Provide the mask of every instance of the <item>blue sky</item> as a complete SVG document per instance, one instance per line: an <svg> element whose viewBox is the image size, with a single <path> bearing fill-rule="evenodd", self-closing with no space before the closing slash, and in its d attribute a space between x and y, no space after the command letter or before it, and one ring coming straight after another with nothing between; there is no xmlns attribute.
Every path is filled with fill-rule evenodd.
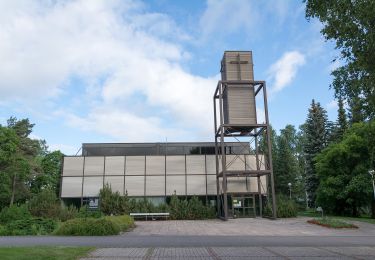
<svg viewBox="0 0 375 260"><path fill-rule="evenodd" d="M255 80L266 80L269 94L269 114L272 125L279 130L287 124L300 125L305 121L308 108L313 97L327 110L330 120L336 120L337 105L329 88L331 80L330 71L339 64L330 62L338 55L333 43L324 41L320 33L321 25L317 20L306 21L303 1L271 0L267 1L231 0L184 1L180 0L138 1L137 0L97 1L1 1L0 6L0 123L4 125L8 117L29 118L35 125L33 137L45 139L52 150L60 149L67 154L75 154L83 142L164 142L166 137L170 141L213 141L213 126L212 95L219 77L220 61L225 50L253 50Z"/></svg>

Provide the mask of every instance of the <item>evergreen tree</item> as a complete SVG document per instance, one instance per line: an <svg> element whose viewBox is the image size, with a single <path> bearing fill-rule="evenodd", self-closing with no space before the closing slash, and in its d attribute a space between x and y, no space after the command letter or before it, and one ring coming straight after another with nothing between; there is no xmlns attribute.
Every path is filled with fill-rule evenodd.
<svg viewBox="0 0 375 260"><path fill-rule="evenodd" d="M337 138L337 128L338 128L336 123L331 121L327 121L326 125L327 143L328 144L330 144L336 142Z"/></svg>
<svg viewBox="0 0 375 260"><path fill-rule="evenodd" d="M288 183L291 183L294 188L297 177L298 167L298 163L296 155L296 131L293 125L288 125L283 129L281 130L280 135L276 139L277 144L275 154L274 165L275 187L277 193L282 193L288 196L289 190Z"/></svg>
<svg viewBox="0 0 375 260"><path fill-rule="evenodd" d="M363 110L362 102L361 101L359 97L353 97L349 102L349 115L350 123L352 124L362 122L364 121Z"/></svg>
<svg viewBox="0 0 375 260"><path fill-rule="evenodd" d="M327 123L328 121L326 112L321 106L319 102L315 103L313 99L309 111L305 125L306 137L306 142L304 147L304 151L306 164L306 171L305 169L306 177L306 189L308 197L309 204L310 208L315 206L316 192L319 184L319 180L316 174L314 163L315 163L314 158L318 154L326 147L327 143Z"/></svg>
<svg viewBox="0 0 375 260"><path fill-rule="evenodd" d="M336 135L336 139L339 141L341 141L346 130L347 130L348 126L348 125L345 108L344 107L343 99L340 97L339 96L338 103L338 116L336 126L337 124Z"/></svg>

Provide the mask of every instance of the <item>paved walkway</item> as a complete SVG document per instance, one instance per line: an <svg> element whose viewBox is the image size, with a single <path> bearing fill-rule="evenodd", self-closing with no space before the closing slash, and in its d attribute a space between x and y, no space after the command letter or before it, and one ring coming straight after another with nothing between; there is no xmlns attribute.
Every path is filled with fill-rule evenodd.
<svg viewBox="0 0 375 260"><path fill-rule="evenodd" d="M302 259L360 259L375 259L375 248L371 247L201 247L182 248L106 248L98 249L91 253L87 258L81 260L100 260L131 259L164 259L168 260L177 259L234 259L238 260L247 259Z"/></svg>
<svg viewBox="0 0 375 260"><path fill-rule="evenodd" d="M165 235L169 236L173 235L192 236L198 236L202 235L207 236L375 236L375 225L362 222L352 222L360 228L358 229L330 229L305 222L312 218L301 217L297 218L272 220L263 218L253 218L231 219L225 222L217 219L209 220L193 220L189 221L185 220L167 221L140 221L136 222L137 227L132 231L124 235Z"/></svg>

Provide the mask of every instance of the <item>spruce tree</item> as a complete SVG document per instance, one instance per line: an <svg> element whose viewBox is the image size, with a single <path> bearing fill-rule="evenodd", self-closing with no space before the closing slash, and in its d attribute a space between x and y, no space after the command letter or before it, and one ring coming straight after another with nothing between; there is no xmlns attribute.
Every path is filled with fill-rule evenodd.
<svg viewBox="0 0 375 260"><path fill-rule="evenodd" d="M348 125L345 108L344 107L343 99L340 97L339 96L338 103L338 116L336 126L337 124L336 135L336 139L337 141L341 141L345 132L348 127Z"/></svg>
<svg viewBox="0 0 375 260"><path fill-rule="evenodd" d="M298 167L298 163L296 155L296 131L293 125L288 125L283 129L281 129L280 135L276 139L276 151L277 156L275 156L274 165L275 187L277 193L281 193L287 195L289 194L289 190L288 183L291 183L294 188L297 177Z"/></svg>
<svg viewBox="0 0 375 260"><path fill-rule="evenodd" d="M313 99L311 105L305 124L306 138L306 142L304 147L304 151L306 164L306 183L305 183L310 207L315 207L316 191L319 184L319 180L316 174L314 157L318 154L326 147L327 143L327 124L328 120L326 111L322 108L319 102L315 103Z"/></svg>

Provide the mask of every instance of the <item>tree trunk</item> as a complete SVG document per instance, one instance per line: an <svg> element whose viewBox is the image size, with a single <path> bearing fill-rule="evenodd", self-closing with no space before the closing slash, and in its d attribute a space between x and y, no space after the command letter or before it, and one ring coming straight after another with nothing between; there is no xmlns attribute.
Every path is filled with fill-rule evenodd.
<svg viewBox="0 0 375 260"><path fill-rule="evenodd" d="M11 195L10 206L12 206L14 202L15 193L16 179L16 174L14 174L12 180L12 191Z"/></svg>
<svg viewBox="0 0 375 260"><path fill-rule="evenodd" d="M371 218L375 219L375 199L373 199L372 202L372 211Z"/></svg>

